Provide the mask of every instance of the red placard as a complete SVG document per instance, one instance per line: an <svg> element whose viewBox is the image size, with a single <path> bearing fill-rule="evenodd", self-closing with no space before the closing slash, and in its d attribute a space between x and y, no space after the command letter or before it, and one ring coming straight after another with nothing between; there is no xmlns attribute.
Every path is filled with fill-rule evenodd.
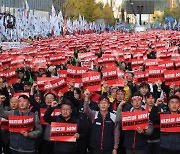
<svg viewBox="0 0 180 154"><path fill-rule="evenodd" d="M47 65L47 61L46 58L34 58L32 62L34 66L46 66ZM42 56L41 55L41 57L42 57Z"/></svg>
<svg viewBox="0 0 180 154"><path fill-rule="evenodd" d="M86 52L88 53L78 53L78 58L81 59L88 57L94 56L94 53L90 52Z"/></svg>
<svg viewBox="0 0 180 154"><path fill-rule="evenodd" d="M165 69L163 67L151 66L153 67L149 67L149 72L148 70L149 76L148 81L151 82L155 82L159 80L164 81L164 73Z"/></svg>
<svg viewBox="0 0 180 154"><path fill-rule="evenodd" d="M58 91L64 93L68 91L68 88L67 83L64 78L60 78L50 81L48 81L44 83L44 89L47 90L51 90Z"/></svg>
<svg viewBox="0 0 180 154"><path fill-rule="evenodd" d="M145 61L145 64L146 68L149 68L149 66L157 66L158 64L158 60L156 59L149 59Z"/></svg>
<svg viewBox="0 0 180 154"><path fill-rule="evenodd" d="M103 78L109 86L113 86L112 85L117 83L118 81L118 75L117 68L113 67L115 68L111 67L113 68L106 68L102 70L103 76Z"/></svg>
<svg viewBox="0 0 180 154"><path fill-rule="evenodd" d="M136 82L136 84L141 84L143 82L148 82L148 78L149 76L148 72L142 72L138 71L134 73L134 78Z"/></svg>
<svg viewBox="0 0 180 154"><path fill-rule="evenodd" d="M45 122L43 116L44 118L45 111L46 113L47 108L40 108L40 124L45 125L49 124ZM60 113L60 109L55 109L51 115L52 116L56 116L60 115L61 111Z"/></svg>
<svg viewBox="0 0 180 154"><path fill-rule="evenodd" d="M180 114L160 114L160 131L163 132L178 132L179 134L180 130Z"/></svg>
<svg viewBox="0 0 180 154"><path fill-rule="evenodd" d="M137 112L122 112L122 130L137 130L138 126L139 127L142 129L147 129L148 125L148 119L149 115L148 111L141 111Z"/></svg>
<svg viewBox="0 0 180 154"><path fill-rule="evenodd" d="M180 67L180 57L179 59L174 61L176 69L178 69L179 71Z"/></svg>
<svg viewBox="0 0 180 154"><path fill-rule="evenodd" d="M160 67L166 68L166 70L174 70L174 62L172 61L162 61L158 62Z"/></svg>
<svg viewBox="0 0 180 154"><path fill-rule="evenodd" d="M55 78L47 77L37 77L37 84L39 88L39 90L46 90L44 88L44 84L45 82L55 80Z"/></svg>
<svg viewBox="0 0 180 154"><path fill-rule="evenodd" d="M9 124L9 131L11 132L22 133L20 132L24 131L28 132L33 130L34 124L34 118L33 114L32 116L18 116L10 115L8 116Z"/></svg>
<svg viewBox="0 0 180 154"><path fill-rule="evenodd" d="M131 62L132 67L141 66L143 65L144 61L143 59L132 59Z"/></svg>
<svg viewBox="0 0 180 154"><path fill-rule="evenodd" d="M60 78L65 78L66 80L67 76L67 70L58 70L58 74Z"/></svg>
<svg viewBox="0 0 180 154"><path fill-rule="evenodd" d="M0 79L1 77L4 81L5 76L3 72L0 72Z"/></svg>
<svg viewBox="0 0 180 154"><path fill-rule="evenodd" d="M49 57L49 61L50 60L52 65L58 65L66 61L66 59L64 55L62 54L56 54L58 55L53 55Z"/></svg>
<svg viewBox="0 0 180 154"><path fill-rule="evenodd" d="M99 72L88 72L84 74L83 73L82 83L83 81L84 88L89 90L90 91L97 91L101 89L101 76Z"/></svg>
<svg viewBox="0 0 180 154"><path fill-rule="evenodd" d="M11 60L12 58L8 55L3 55L5 56L1 56L0 61L1 62L3 67L9 67L10 65Z"/></svg>
<svg viewBox="0 0 180 154"><path fill-rule="evenodd" d="M5 70L7 71L3 71L4 75L9 82L13 84L17 82L17 80L18 80L16 76L16 72L13 70Z"/></svg>
<svg viewBox="0 0 180 154"><path fill-rule="evenodd" d="M125 72L121 70L117 70L118 74L118 78L120 79L124 79L125 77Z"/></svg>
<svg viewBox="0 0 180 154"><path fill-rule="evenodd" d="M52 122L51 124L50 139L50 140L55 141L73 142L76 142L76 138L74 136L76 132L77 134L77 124L69 123L62 123Z"/></svg>
<svg viewBox="0 0 180 154"><path fill-rule="evenodd" d="M11 65L24 64L24 61L25 57L18 56L14 56L14 57L11 61Z"/></svg>
<svg viewBox="0 0 180 154"><path fill-rule="evenodd" d="M67 80L68 82L72 80L73 80L77 83L82 83L82 74L86 73L87 69L86 67L80 67L69 65L68 64L67 75Z"/></svg>
<svg viewBox="0 0 180 154"><path fill-rule="evenodd" d="M170 71L165 71L164 74L165 81L167 85L171 85L172 83L176 85L180 85L180 71L178 70L168 70Z"/></svg>
<svg viewBox="0 0 180 154"><path fill-rule="evenodd" d="M1 121L1 128L5 130L9 130L9 121L3 118L0 119Z"/></svg>
<svg viewBox="0 0 180 154"><path fill-rule="evenodd" d="M84 67L90 68L92 66L93 62L92 60L81 60L81 66Z"/></svg>
<svg viewBox="0 0 180 154"><path fill-rule="evenodd" d="M114 63L115 61L115 57L114 57L110 55L103 55L103 57L99 58L98 59L98 65L100 66L109 65L107 66L112 66L116 63Z"/></svg>
<svg viewBox="0 0 180 154"><path fill-rule="evenodd" d="M20 95L25 95L29 97L29 93L25 92L17 92L19 93L15 93L14 92L13 97L16 97L18 99Z"/></svg>

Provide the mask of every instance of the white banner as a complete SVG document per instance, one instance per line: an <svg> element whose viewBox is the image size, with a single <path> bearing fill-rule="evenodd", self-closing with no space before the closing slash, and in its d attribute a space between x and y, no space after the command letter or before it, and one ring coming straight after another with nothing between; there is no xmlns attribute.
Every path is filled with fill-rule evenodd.
<svg viewBox="0 0 180 154"><path fill-rule="evenodd" d="M0 47L1 45L3 50L10 49L20 49L21 45L20 42L1 42L0 45Z"/></svg>

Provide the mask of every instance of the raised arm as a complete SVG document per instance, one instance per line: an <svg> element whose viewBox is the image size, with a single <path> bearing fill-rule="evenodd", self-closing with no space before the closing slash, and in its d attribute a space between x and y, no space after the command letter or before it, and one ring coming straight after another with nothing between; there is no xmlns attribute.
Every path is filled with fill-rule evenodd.
<svg viewBox="0 0 180 154"><path fill-rule="evenodd" d="M45 113L44 117L43 117L45 121L49 123L53 122L57 122L56 121L57 116L51 116L52 112L54 111L55 107L59 106L58 105L57 101L53 101L51 105L51 107L49 107Z"/></svg>
<svg viewBox="0 0 180 154"><path fill-rule="evenodd" d="M3 108L3 103L6 98L5 95L0 95L0 117L4 117L2 118L8 119L8 115L13 115L14 111L5 111Z"/></svg>
<svg viewBox="0 0 180 154"><path fill-rule="evenodd" d="M116 114L116 120L117 122L121 122L122 120L122 115L121 117L122 109L123 105L126 103L123 99L120 104L118 106Z"/></svg>
<svg viewBox="0 0 180 154"><path fill-rule="evenodd" d="M91 110L89 106L89 102L85 101L84 102L84 110L87 116L91 119L92 123L93 123L95 119L95 115L99 112Z"/></svg>

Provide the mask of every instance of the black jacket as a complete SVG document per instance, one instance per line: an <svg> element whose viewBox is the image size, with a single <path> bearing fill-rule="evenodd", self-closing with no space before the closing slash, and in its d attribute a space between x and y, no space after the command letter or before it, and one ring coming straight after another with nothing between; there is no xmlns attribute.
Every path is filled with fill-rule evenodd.
<svg viewBox="0 0 180 154"><path fill-rule="evenodd" d="M94 149L109 150L113 150L114 148L114 136L115 120L113 119L115 116L114 114L109 112L107 116L103 119L100 113L101 112L98 112L92 125L90 140L90 146Z"/></svg>
<svg viewBox="0 0 180 154"><path fill-rule="evenodd" d="M180 132L175 133L167 132L169 133L165 132L160 132L160 127L159 130L157 132L155 137L160 137L160 147L166 149L176 151L180 150ZM163 114L171 114L169 113L171 112L167 111L163 113L161 113L161 108L158 106L157 108L156 106L152 108L151 112L149 118L150 116L150 120L151 120L156 124L160 124L160 113Z"/></svg>
<svg viewBox="0 0 180 154"><path fill-rule="evenodd" d="M55 109L51 107L49 108L48 108L44 116L44 120L49 123L54 122L69 123L74 123L78 124L78 132L80 135L80 137L83 137L84 136L83 129L82 127L81 129L81 126L79 122L79 120L75 119L77 118L72 117L68 120L66 121L61 115L57 116L51 116L51 115L54 110ZM70 152L77 151L77 142L64 142L56 141L54 146L54 150L56 151L65 152Z"/></svg>

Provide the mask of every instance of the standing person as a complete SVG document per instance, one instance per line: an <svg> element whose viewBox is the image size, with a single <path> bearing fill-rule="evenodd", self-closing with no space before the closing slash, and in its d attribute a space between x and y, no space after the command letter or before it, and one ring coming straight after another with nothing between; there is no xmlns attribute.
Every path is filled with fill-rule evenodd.
<svg viewBox="0 0 180 154"><path fill-rule="evenodd" d="M84 95L83 96L83 100L79 101L78 114L79 120L81 124L82 128L83 127L85 131L85 136L80 138L78 141L78 154L86 154L87 152L87 148L89 152L90 150L91 152L91 148L88 146L90 141L90 135L92 124L90 119L86 114L84 110L84 105L85 103L83 102L88 102L89 106L91 110L97 111L99 110L98 107L97 103L93 101L90 99L91 95L89 92L88 94Z"/></svg>
<svg viewBox="0 0 180 154"><path fill-rule="evenodd" d="M131 108L131 104L127 102L125 100L125 99L126 91L122 88L120 88L116 90L115 100L114 101L111 105L111 111L114 113L118 112L117 111L118 105L123 101L124 101L127 103L125 104L124 104L123 108L124 106L124 110L127 110Z"/></svg>
<svg viewBox="0 0 180 154"><path fill-rule="evenodd" d="M29 74L28 76L29 72L28 74L23 68L19 69L17 71L17 79L18 77L17 83L13 84L13 89L14 87L15 92L23 91L23 86L25 82L29 81Z"/></svg>
<svg viewBox="0 0 180 154"><path fill-rule="evenodd" d="M2 107L3 101L2 97L0 100L0 116L6 119L8 119L8 115L22 116L26 116L33 115L34 117L34 127L33 131L27 132L24 131L20 133L15 133L11 132L10 135L10 149L12 150L12 154L25 154L23 153L31 154L35 154L36 152L36 139L39 137L42 132L42 128L39 122L39 120L38 116L33 113L29 111L30 100L29 100L28 96L24 95L20 95L18 99L19 101L19 108L18 110L10 111L4 111Z"/></svg>
<svg viewBox="0 0 180 154"><path fill-rule="evenodd" d="M47 125L43 125L43 129L42 140L39 147L39 154L52 154L53 152L54 142L52 141L50 141L50 126L48 123ZM37 104L39 105L39 111L40 109L41 108L47 108L47 109L51 107L52 102L57 100L57 98L55 94L50 92L49 92L44 95L45 103L41 104Z"/></svg>
<svg viewBox="0 0 180 154"><path fill-rule="evenodd" d="M116 114L118 106L121 102L125 102L125 105L124 103L122 111L129 111L132 106L130 103L125 101L125 97L126 91L122 88L120 88L116 90L115 99L113 103L111 105L111 112L112 110L114 114L115 112ZM120 130L120 139L118 148L118 152L120 152L124 154L126 153L126 150L123 144L124 142L124 132L121 128Z"/></svg>
<svg viewBox="0 0 180 154"><path fill-rule="evenodd" d="M57 101L53 101L51 105L51 107L49 107L44 116L44 120L50 124L52 123L50 122L70 123L73 123L78 124L78 131L79 132L75 133L74 138L78 139L80 138L82 134L80 133L81 129L78 120L72 116L72 104L68 101L65 98L60 105L61 114L58 116L51 116L51 115L54 110L58 105ZM56 141L54 145L54 154L78 154L77 151L77 143L75 142L70 142Z"/></svg>
<svg viewBox="0 0 180 154"><path fill-rule="evenodd" d="M125 135L124 145L126 149L126 154L144 154L146 153L147 143L147 136L145 135L151 135L153 130L153 129L150 122L149 125L147 129L143 130L142 128L138 127L137 130L126 130L124 131ZM131 99L132 108L128 111L131 112L144 111L144 108L142 108L142 102L143 98L141 94L139 93L135 93L133 97ZM119 105L118 108L116 116L116 120L118 121L122 121L122 115L121 117L122 111L122 109L125 103L123 100Z"/></svg>
<svg viewBox="0 0 180 154"><path fill-rule="evenodd" d="M148 141L147 150L147 154L160 154L160 127L158 123L157 122L153 120L153 132L152 134L148 136L148 140L147 143ZM146 102L146 110L148 110L148 111L151 115L151 111L152 109L155 105L156 101L155 96L152 92L148 92L145 96Z"/></svg>
<svg viewBox="0 0 180 154"><path fill-rule="evenodd" d="M160 132L160 144L161 154L179 154L180 152L180 132ZM152 111L154 113L150 114L150 118L151 120L155 120L159 122L160 124L160 114L158 113L165 114L180 114L179 108L180 102L180 98L178 96L174 95L173 95L169 97L168 102L168 111L164 112L158 111L158 106L153 108Z"/></svg>
<svg viewBox="0 0 180 154"><path fill-rule="evenodd" d="M75 82L76 81L72 80L69 82L69 91L65 93L64 94L64 98L71 100L72 96L74 96Z"/></svg>
<svg viewBox="0 0 180 154"><path fill-rule="evenodd" d="M133 93L137 92L137 85L135 83L134 74L130 72L128 72L126 77L127 79L128 84L127 82L127 84L129 87L131 91L131 94L135 94Z"/></svg>
<svg viewBox="0 0 180 154"><path fill-rule="evenodd" d="M119 141L119 131L120 133L119 127L119 123L115 121L116 116L112 113L109 112L110 103L108 97L106 96L101 96L98 103L99 111L94 111L89 108L89 106L88 102L85 101L84 104L84 108L85 112L90 119L91 119L92 125L90 137L90 145L92 149L92 154L117 154L118 145ZM88 95L90 91L86 90L84 95Z"/></svg>
<svg viewBox="0 0 180 154"><path fill-rule="evenodd" d="M2 129L2 142L3 150L4 154L10 154L11 153L11 149L9 147L10 138L10 134L8 130L6 130ZM18 110L18 106L19 102L18 104L18 99L14 97L13 96L10 100L10 110Z"/></svg>
<svg viewBox="0 0 180 154"><path fill-rule="evenodd" d="M142 82L139 86L139 91L140 93L143 97L142 103L142 107L145 108L146 105L145 96L147 92L150 92L150 85L148 83L144 82Z"/></svg>

